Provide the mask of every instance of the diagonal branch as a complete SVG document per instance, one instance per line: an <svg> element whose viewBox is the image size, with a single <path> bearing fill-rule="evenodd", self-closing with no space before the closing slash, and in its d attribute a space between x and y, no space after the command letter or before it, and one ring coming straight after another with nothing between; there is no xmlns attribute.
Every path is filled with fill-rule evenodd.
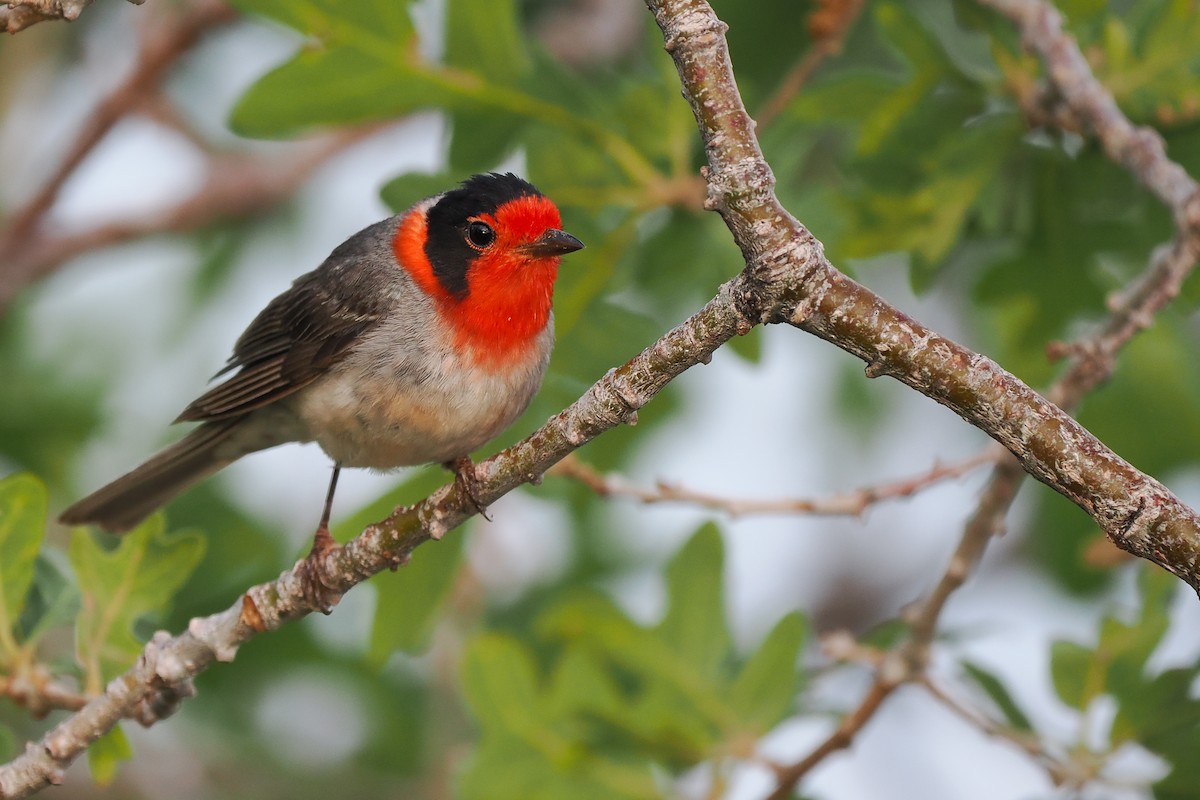
<svg viewBox="0 0 1200 800"><path fill-rule="evenodd" d="M536 481L548 468L587 441L628 420L675 376L708 358L723 342L761 322L787 322L813 333L866 360L869 375L889 374L944 404L1010 448L1026 469L1092 514L1118 544L1173 571L1196 587L1200 519L1160 484L1129 466L1065 414L992 362L921 326L831 267L819 242L780 206L773 192L773 177L760 152L732 77L721 24L702 0L647 0L661 27L703 134L709 163L707 205L722 213L745 257L747 268L696 314L625 365L610 372L576 402L527 439L477 466L476 500L485 505L524 482ZM399 509L349 542L300 562L273 582L250 588L234 606L216 615L194 619L179 637L157 634L133 668L107 685L106 691L0 771L0 796L21 797L61 778L61 771L94 740L128 716L151 724L190 693L190 679L218 661L232 660L242 642L318 610L328 610L350 588L375 573L404 564L415 547L441 536L470 517L474 504L456 487L445 487L417 506ZM893 652L879 666L886 690L907 680L911 667Z"/></svg>
<svg viewBox="0 0 1200 800"><path fill-rule="evenodd" d="M762 322L786 322L821 337L867 362L867 376L889 375L946 406L1008 448L1027 472L1071 500L1096 520L1118 547L1163 566L1200 591L1200 517L1161 484L1119 457L1066 413L989 359L921 325L833 267L810 232L784 209L774 194L774 177L764 160L734 80L724 36L725 27L703 0L646 0L657 19L704 138L708 163L708 207L720 212L747 261L747 274L761 286L782 286L780 306L763 309Z"/></svg>
<svg viewBox="0 0 1200 800"><path fill-rule="evenodd" d="M723 286L714 300L623 366L610 371L574 403L525 440L477 465L477 482L469 499L456 484L445 487L415 506L396 509L388 518L367 528L351 542L303 559L273 582L252 587L233 606L220 613L190 621L187 631L174 637L158 632L134 666L107 685L105 692L49 732L40 742L28 744L25 753L0 769L0 799L24 797L62 779L63 770L92 743L126 717L150 724L173 711L178 702L192 693L191 679L218 661L232 661L242 643L316 611L329 611L346 591L375 574L405 564L416 546L439 538L475 514L476 504L487 505L521 484L538 480L553 464L603 432L634 419L637 411L685 369L709 361L714 350L752 325L740 310L747 303L778 303L741 275Z"/></svg>
<svg viewBox="0 0 1200 800"><path fill-rule="evenodd" d="M1091 72L1075 41L1061 31L1061 19L1053 8L1037 0L980 0L1002 9L1023 27L1026 40L1035 45L1047 63L1053 84L1049 94L1062 99L1052 111L1071 120L1083 120L1113 159L1127 167L1172 210L1177 229L1172 241L1155 251L1143 275L1112 301L1109 318L1099 330L1085 339L1052 348L1052 355L1071 357L1068 369L1047 391L1049 400L1068 410L1112 375L1119 350L1136 334L1151 324L1154 314L1174 298L1200 256L1200 195L1195 182L1180 166L1168 159L1156 131L1132 126ZM1017 460L1008 460L997 466L940 580L929 595L904 613L911 634L895 651L910 668L910 676L934 693L927 675L929 653L940 615L948 600L976 568L991 538L1000 530L1025 476ZM779 773L779 792L786 794L815 764L852 741L842 725L824 745ZM863 710L876 710L897 683L877 668L875 681L857 710L846 719L859 722L852 732L864 725Z"/></svg>

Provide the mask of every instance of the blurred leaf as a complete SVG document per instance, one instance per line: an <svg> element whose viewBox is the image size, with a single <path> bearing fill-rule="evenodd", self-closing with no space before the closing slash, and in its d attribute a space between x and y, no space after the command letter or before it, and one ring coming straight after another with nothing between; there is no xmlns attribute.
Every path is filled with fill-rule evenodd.
<svg viewBox="0 0 1200 800"><path fill-rule="evenodd" d="M1101 620L1097 645L1093 648L1066 641L1056 641L1051 647L1051 672L1056 692L1065 703L1081 711L1086 709L1093 699L1102 694L1111 694L1120 707L1141 702L1148 678L1145 665L1167 630L1168 620L1167 610L1178 584L1177 579L1164 571L1145 566L1140 573L1140 614L1135 622L1127 623L1110 614ZM1131 723L1122 722L1127 731Z"/></svg>
<svg viewBox="0 0 1200 800"><path fill-rule="evenodd" d="M1097 650L1105 655L1108 661L1107 689L1121 702L1140 702L1139 695L1146 681L1146 665L1150 656L1158 646L1166 632L1169 624L1168 608L1178 586L1178 579L1163 570L1142 569L1139 574L1139 583L1141 606L1139 617L1130 624L1111 616L1102 620Z"/></svg>
<svg viewBox="0 0 1200 800"><path fill-rule="evenodd" d="M16 655L15 626L22 613L34 574L35 564L44 533L47 507L47 494L44 484L30 473L16 473L0 480L0 660L7 660Z"/></svg>
<svg viewBox="0 0 1200 800"><path fill-rule="evenodd" d="M829 125L837 123L857 126L879 109L882 103L905 85L901 78L882 71L856 71L841 72L811 86L796 98L790 107L790 112L796 119L813 124Z"/></svg>
<svg viewBox="0 0 1200 800"><path fill-rule="evenodd" d="M486 730L503 731L545 746L552 750L559 746L551 735L542 731L537 721L538 687L534 665L527 651L514 638L491 634L474 638L465 649L462 662L462 686L465 697L481 726Z"/></svg>
<svg viewBox="0 0 1200 800"><path fill-rule="evenodd" d="M871 257L888 251L903 250L914 256L913 285L919 291L926 289L936 271L959 240L964 227L983 193L1003 167L1005 155L1019 133L1013 116L994 115L962 128L958 134L938 147L930 149L924 161L925 177L906 191L892 193L885 190L868 191L857 199L853 212L857 215L855 232L848 234L842 248L846 256L854 258Z"/></svg>
<svg viewBox="0 0 1200 800"><path fill-rule="evenodd" d="M69 575L69 568L65 562L65 554L56 549L43 552L35 562L34 580L20 622L25 644L32 645L48 633L73 623L80 610L81 604L80 591Z"/></svg>
<svg viewBox="0 0 1200 800"><path fill-rule="evenodd" d="M52 487L66 485L75 456L100 423L101 412L96 403L96 385L67 375L60 361L45 360L31 344L41 339L30 323L24 304L19 302L0 315L0 373L3 377L4 391L0 392L0 452L8 466L26 470L38 476Z"/></svg>
<svg viewBox="0 0 1200 800"><path fill-rule="evenodd" d="M590 758L586 753L578 753L559 766L567 769L549 770L543 755L507 740L496 742L487 742L475 753L469 768L461 777L457 787L459 797L483 800L556 800L563 798L583 800L659 800L662 796L649 769L630 767L610 760Z"/></svg>
<svg viewBox="0 0 1200 800"><path fill-rule="evenodd" d="M395 573L381 576L374 580L377 597L367 662L380 669L395 651L418 653L427 648L429 638L459 572L466 537L459 532L438 542L430 542L413 553L411 561Z"/></svg>
<svg viewBox="0 0 1200 800"><path fill-rule="evenodd" d="M3 758L6 762L16 757L18 745L17 739L9 728L4 725L0 725L0 758Z"/></svg>
<svg viewBox="0 0 1200 800"><path fill-rule="evenodd" d="M555 714L565 717L584 711L610 720L620 717L624 710L624 700L613 676L589 649L579 644L570 644L555 666L548 698L551 708Z"/></svg>
<svg viewBox="0 0 1200 800"><path fill-rule="evenodd" d="M380 191L383 201L396 213L400 213L422 199L436 195L456 187L460 180L446 173L431 174L411 172L397 176L386 183Z"/></svg>
<svg viewBox="0 0 1200 800"><path fill-rule="evenodd" d="M518 22L515 0L448 0L446 12L446 63L479 73L498 83L514 83L530 70L531 62L525 48Z"/></svg>
<svg viewBox="0 0 1200 800"><path fill-rule="evenodd" d="M194 307L199 308L215 298L216 294L234 277L239 261L255 227L249 221L239 220L235 223L223 225L219 228L201 233L197 238L200 259L192 280L195 303Z"/></svg>
<svg viewBox="0 0 1200 800"><path fill-rule="evenodd" d="M1200 785L1200 761L1192 757L1185 757L1173 761L1171 772L1164 778L1154 784L1153 793L1156 800L1195 800L1196 785ZM1199 743L1193 737L1189 742L1193 755Z"/></svg>
<svg viewBox="0 0 1200 800"><path fill-rule="evenodd" d="M961 665L969 678L991 699L1011 727L1015 730L1023 732L1033 732L1033 727L1028 717L1022 710L1004 684L996 675L977 664L969 661L963 661Z"/></svg>
<svg viewBox="0 0 1200 800"><path fill-rule="evenodd" d="M1069 706L1082 711L1102 689L1102 676L1095 674L1093 667L1094 651L1076 643L1065 641L1055 641L1051 647L1051 672L1054 688L1060 699Z"/></svg>
<svg viewBox="0 0 1200 800"><path fill-rule="evenodd" d="M748 106L754 108L765 99L796 60L811 46L807 22L809 14L817 5L807 0L758 0L749 4L743 0L715 0L711 4L721 20L730 26L726 34L733 63L737 68L738 84Z"/></svg>
<svg viewBox="0 0 1200 800"><path fill-rule="evenodd" d="M321 38L353 38L360 35L370 38L403 42L412 36L413 29L408 13L409 2L396 2L392 0L358 0L351 4L336 0L308 0L298 3L287 0L232 0L232 4L244 13L254 13L269 17L301 32Z"/></svg>
<svg viewBox="0 0 1200 800"><path fill-rule="evenodd" d="M665 643L671 647L701 675L709 679L715 678L731 647L724 604L723 579L724 550L721 536L714 523L705 525L687 541L668 566L666 572L668 609L656 631Z"/></svg>
<svg viewBox="0 0 1200 800"><path fill-rule="evenodd" d="M730 702L749 729L762 736L787 716L794 705L801 675L797 670L797 662L808 632L805 619L798 612L793 612L780 619L757 650L745 664L730 688Z"/></svg>
<svg viewBox="0 0 1200 800"><path fill-rule="evenodd" d="M287 63L266 74L247 90L233 109L229 125L239 135L264 138L288 136L311 126L354 123L391 117L454 99L454 95L439 95L437 85L416 68L380 60L377 55L349 47L336 47L329 50L305 50ZM402 52L402 45L397 43L397 53Z"/></svg>
<svg viewBox="0 0 1200 800"><path fill-rule="evenodd" d="M466 108L453 111L450 115L451 139L447 165L454 174L460 176L491 170L520 146L518 137L524 130L527 121L518 116L493 109L481 110Z"/></svg>
<svg viewBox="0 0 1200 800"><path fill-rule="evenodd" d="M76 635L77 655L85 670L87 692L99 692L105 682L128 668L142 649L142 644L134 635L134 624L144 616L164 614L178 589L183 585L203 556L205 545L203 537L197 534L166 535L163 517L159 513L123 536L115 549L106 551L94 536L80 528L72 532L68 555L83 595L83 608L77 622Z"/></svg>
<svg viewBox="0 0 1200 800"><path fill-rule="evenodd" d="M133 755L132 748L121 727L117 726L93 742L87 750L89 768L94 782L100 786L108 786L114 778L121 762L130 760Z"/></svg>
<svg viewBox="0 0 1200 800"><path fill-rule="evenodd" d="M1169 669L1142 683L1138 688L1137 695L1121 698L1118 712L1113 723L1112 736L1114 743L1118 744L1128 741L1135 741L1151 751L1160 754L1173 763L1191 761L1195 746L1200 743L1200 703L1193 695L1192 688L1197 675L1197 669L1193 666L1185 669Z"/></svg>

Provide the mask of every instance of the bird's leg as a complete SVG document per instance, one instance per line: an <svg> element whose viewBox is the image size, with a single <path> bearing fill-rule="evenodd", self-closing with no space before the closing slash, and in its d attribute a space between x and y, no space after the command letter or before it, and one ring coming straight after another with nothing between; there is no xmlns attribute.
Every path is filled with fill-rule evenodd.
<svg viewBox="0 0 1200 800"><path fill-rule="evenodd" d="M479 501L477 493L478 483L475 471L475 466L468 454L444 463L445 467L453 472L455 476L455 484L466 496L479 514L490 523L492 519L487 512L486 506Z"/></svg>
<svg viewBox="0 0 1200 800"><path fill-rule="evenodd" d="M314 536L313 545L309 556L326 552L336 546L328 527L331 515L332 505L341 468L339 463L335 463L332 473L320 521Z"/></svg>
<svg viewBox="0 0 1200 800"><path fill-rule="evenodd" d="M340 464L335 463L331 477L321 518L313 539L312 547L308 555L298 567L300 579L305 598L309 605L328 615L340 599L341 592L327 583L322 577L320 558L337 546L330 533L328 527L331 514L332 503L340 471Z"/></svg>

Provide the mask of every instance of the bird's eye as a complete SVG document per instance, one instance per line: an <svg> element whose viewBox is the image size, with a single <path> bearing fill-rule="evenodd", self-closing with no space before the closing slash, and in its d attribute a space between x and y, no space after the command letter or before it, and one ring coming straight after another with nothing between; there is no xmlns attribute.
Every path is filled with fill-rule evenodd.
<svg viewBox="0 0 1200 800"><path fill-rule="evenodd" d="M487 224L481 221L476 220L469 223L466 233L468 241L473 247L480 249L485 248L494 242L495 238L495 231Z"/></svg>

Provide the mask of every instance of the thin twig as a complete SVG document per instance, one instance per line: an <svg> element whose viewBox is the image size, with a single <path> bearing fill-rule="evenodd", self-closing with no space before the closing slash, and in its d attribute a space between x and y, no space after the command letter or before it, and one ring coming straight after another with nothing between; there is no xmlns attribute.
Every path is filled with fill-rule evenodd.
<svg viewBox="0 0 1200 800"><path fill-rule="evenodd" d="M332 157L377 131L378 125L341 131L295 146L290 155L266 158L237 153L213 156L209 162L207 179L191 196L157 213L128 220L106 223L77 233L35 239L10 261L6 273L0 276L0 309L4 308L27 284L45 277L71 258L83 253L153 235L196 230L223 220L238 219L265 212L287 199L322 165Z"/></svg>
<svg viewBox="0 0 1200 800"><path fill-rule="evenodd" d="M755 116L760 131L770 125L787 107L795 96L802 90L818 67L829 57L840 53L848 33L862 11L864 0L824 0L810 13L808 26L812 45L798 60Z"/></svg>
<svg viewBox="0 0 1200 800"><path fill-rule="evenodd" d="M65 685L52 677L45 665L37 664L16 670L11 674L0 677L0 695L7 697L18 705L28 709L35 718L40 718L54 710L64 710L77 711L85 706L89 698L82 693Z"/></svg>
<svg viewBox="0 0 1200 800"><path fill-rule="evenodd" d="M233 10L220 0L197 0L183 11L158 24L148 25L143 36L138 58L129 75L98 104L83 124L59 165L30 199L8 217L0 228L0 263L4 270L0 293L0 310L31 280L45 272L41 259L30 254L47 245L41 227L46 214L53 206L63 186L79 166L118 122L154 96L170 68L207 33L235 18Z"/></svg>
<svg viewBox="0 0 1200 800"><path fill-rule="evenodd" d="M705 493L659 480L653 488L641 486L620 475L601 473L572 455L554 466L547 474L573 479L583 484L599 495L628 497L644 504L676 503L693 505L725 513L733 517L774 514L800 514L826 516L862 516L870 506L880 502L909 497L937 483L961 477L980 467L1008 457L1007 451L995 445L957 464L937 465L923 473L909 478L821 498L805 499L794 498L760 499L735 498Z"/></svg>
<svg viewBox="0 0 1200 800"><path fill-rule="evenodd" d="M930 696L967 723L990 737L1002 740L1014 745L1043 768L1054 785L1078 788L1096 778L1096 768L1073 760L1065 760L1048 751L1039 736L1003 725L971 708L949 694L926 674L917 682Z"/></svg>
<svg viewBox="0 0 1200 800"><path fill-rule="evenodd" d="M849 633L836 632L822 638L822 649L829 658L839 661L855 661L869 664L874 670L874 680L857 706L841 720L833 732L801 759L791 764L776 766L776 787L766 800L786 800L791 797L795 787L810 771L831 755L849 747L857 735L874 717L881 706L895 690L913 678L909 665L895 654L865 648Z"/></svg>
<svg viewBox="0 0 1200 800"><path fill-rule="evenodd" d="M135 109L156 91L170 68L207 32L234 19L235 15L231 8L219 0L198 0L180 13L159 24L148 25L143 36L137 61L127 77L98 104L86 120L59 165L33 197L11 216L0 231L0 253L9 253L29 235L56 200L63 185L78 166L119 120Z"/></svg>

